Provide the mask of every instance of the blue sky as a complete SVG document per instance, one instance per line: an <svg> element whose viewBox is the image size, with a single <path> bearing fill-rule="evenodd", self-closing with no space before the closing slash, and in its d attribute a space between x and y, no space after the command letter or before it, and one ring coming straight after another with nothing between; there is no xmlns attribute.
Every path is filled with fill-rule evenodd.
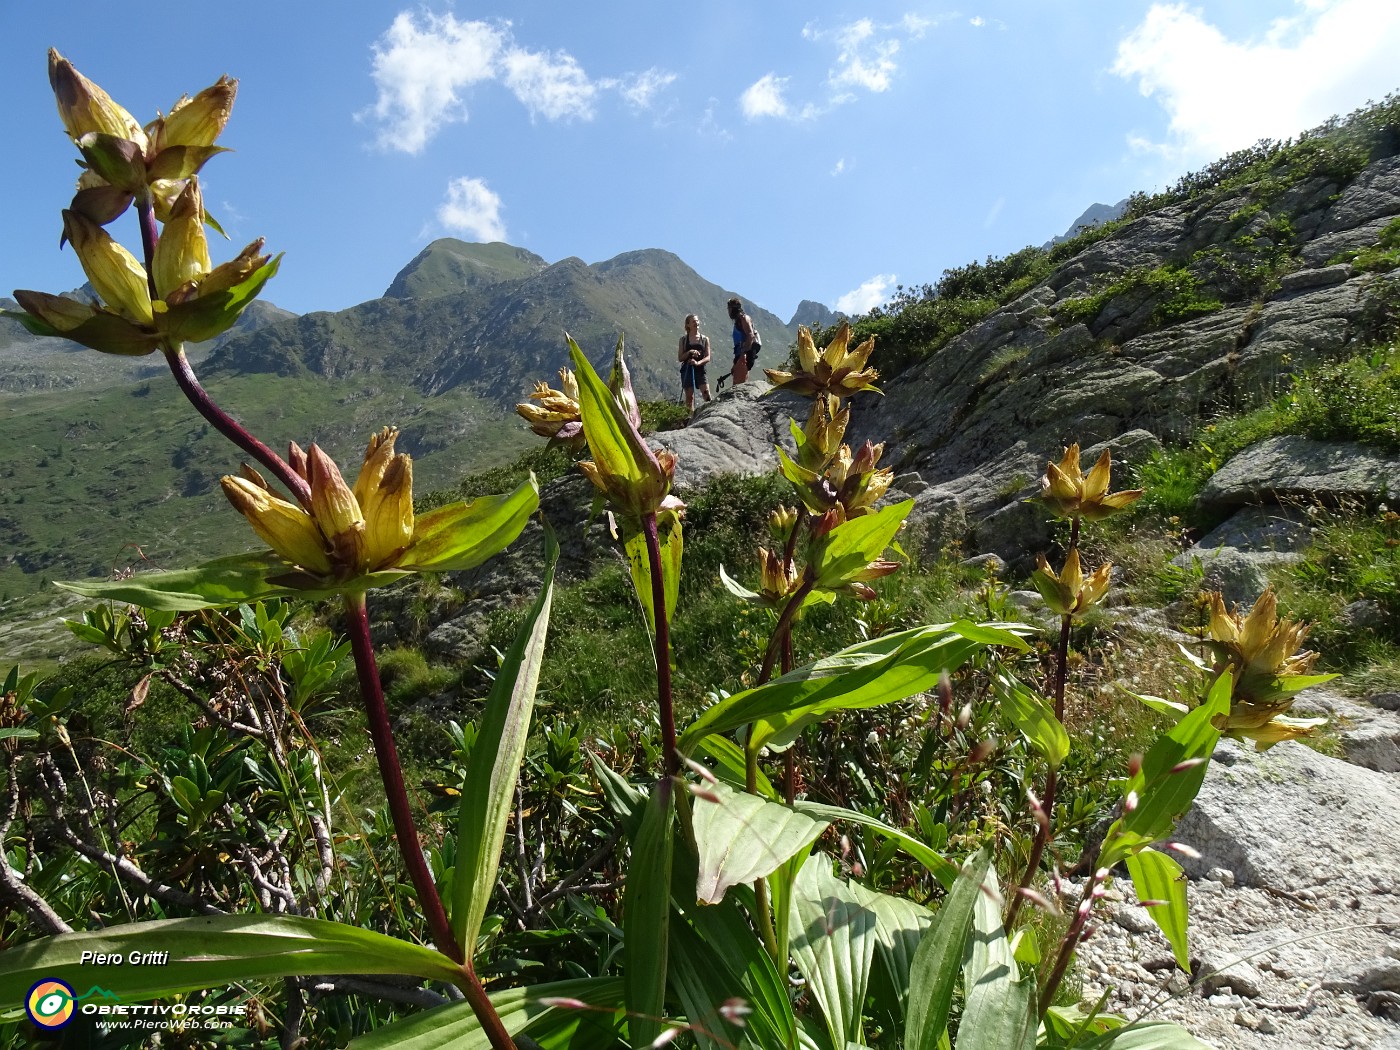
<svg viewBox="0 0 1400 1050"><path fill-rule="evenodd" d="M48 89L44 54L55 46L143 122L226 73L241 79L237 104L221 143L236 149L206 167L203 196L233 242L212 247L218 263L259 234L287 258L264 297L296 312L342 308L381 295L397 271L434 237L510 241L553 262L573 254L593 263L640 247L673 250L706 277L787 318L804 297L856 312L879 302L896 284L934 282L943 270L1060 234L1089 204L1167 185L1181 174L1265 136L1282 138L1400 88L1400 4L1393 0L1212 0L1190 5L1136 0L985 0L961 8L913 2L582 3L319 3L258 0L157 9L158 17L115 16L109 2L0 0L0 93L9 128L0 186L0 289L66 290L84 279L71 251L58 252L59 217L77 173ZM113 231L130 246L136 233L129 215Z"/></svg>

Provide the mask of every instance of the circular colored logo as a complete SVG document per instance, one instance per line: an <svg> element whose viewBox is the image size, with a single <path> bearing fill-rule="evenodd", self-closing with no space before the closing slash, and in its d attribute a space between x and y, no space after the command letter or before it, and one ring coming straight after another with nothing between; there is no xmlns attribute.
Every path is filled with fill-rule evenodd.
<svg viewBox="0 0 1400 1050"><path fill-rule="evenodd" d="M73 988L59 979L44 979L35 984L29 991L26 1001L26 1010L30 1019L38 1026L50 1029L61 1028L71 1020L75 1010Z"/></svg>

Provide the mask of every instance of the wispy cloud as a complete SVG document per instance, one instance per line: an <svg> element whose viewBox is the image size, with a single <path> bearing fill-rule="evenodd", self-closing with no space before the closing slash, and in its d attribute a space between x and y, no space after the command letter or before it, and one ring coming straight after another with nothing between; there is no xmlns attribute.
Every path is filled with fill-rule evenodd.
<svg viewBox="0 0 1400 1050"><path fill-rule="evenodd" d="M846 166L846 162L844 157L837 160L830 172L831 176L834 177L841 175L844 171Z"/></svg>
<svg viewBox="0 0 1400 1050"><path fill-rule="evenodd" d="M789 102L785 92L791 77L770 73L750 87L739 100L744 114L750 120L765 117L796 119L811 119L858 98L864 93L878 94L892 90L899 72L902 46L922 38L935 21L916 14L907 14L893 22L879 22L867 17L833 27L824 27L815 22L805 24L800 32L804 39L834 54L823 81L814 98L799 105Z"/></svg>
<svg viewBox="0 0 1400 1050"><path fill-rule="evenodd" d="M791 115L791 111L784 97L784 90L789 78L779 77L773 73L768 73L744 91L740 98L740 107L745 117L750 120L766 117L784 118Z"/></svg>
<svg viewBox="0 0 1400 1050"><path fill-rule="evenodd" d="M449 230L467 235L480 242L501 241L506 240L506 228L501 216L502 202L500 196L489 188L484 180L468 177L458 177L449 182L445 199L438 209L437 216L441 225Z"/></svg>
<svg viewBox="0 0 1400 1050"><path fill-rule="evenodd" d="M617 89L624 100L635 109L643 110L650 109L656 104L661 93L677 79L676 74L663 71L655 66L643 72L626 77L616 82Z"/></svg>
<svg viewBox="0 0 1400 1050"><path fill-rule="evenodd" d="M550 120L578 118L589 121L594 115L594 105L598 90L575 59L566 52L533 52L517 48L506 53L503 60L505 84L529 110L532 118L542 116Z"/></svg>
<svg viewBox="0 0 1400 1050"><path fill-rule="evenodd" d="M1395 89L1394 55L1400 52L1400 5L1391 0L1297 0L1294 14L1271 22L1262 34L1246 39L1233 40L1196 10L1179 3L1154 3L1141 23L1120 42L1113 72L1136 83L1142 94L1156 98L1169 117L1167 141L1153 142L1138 134L1129 140L1135 150L1154 152L1178 164L1203 162L1266 137L1284 138Z"/></svg>
<svg viewBox="0 0 1400 1050"><path fill-rule="evenodd" d="M861 284L860 286L837 299L835 309L850 316L854 316L865 313L886 301L897 280L896 274L877 274Z"/></svg>
<svg viewBox="0 0 1400 1050"><path fill-rule="evenodd" d="M592 79L571 54L564 50L535 50L516 43L509 23L458 19L453 15L403 11L372 47L372 75L377 91L376 103L356 116L378 124L377 145L416 154L447 125L468 120L465 97L474 85L499 81L524 105L532 120L590 120L595 116L600 93L616 89L633 110L646 109L675 77L657 68L616 78Z"/></svg>

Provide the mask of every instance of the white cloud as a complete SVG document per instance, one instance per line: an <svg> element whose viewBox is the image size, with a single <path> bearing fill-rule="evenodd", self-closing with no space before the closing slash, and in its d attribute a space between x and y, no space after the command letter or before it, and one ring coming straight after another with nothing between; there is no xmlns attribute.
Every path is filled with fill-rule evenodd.
<svg viewBox="0 0 1400 1050"><path fill-rule="evenodd" d="M845 157L838 159L832 169L830 174L834 177L840 175L844 172L846 164Z"/></svg>
<svg viewBox="0 0 1400 1050"><path fill-rule="evenodd" d="M451 230L469 235L472 239L482 242L506 240L506 229L501 216L502 202L500 196L490 189L482 179L459 177L449 182L445 199L438 209L437 216L441 225Z"/></svg>
<svg viewBox="0 0 1400 1050"><path fill-rule="evenodd" d="M825 80L826 98L820 102L810 101L799 107L788 106L785 99L782 113L767 114L807 119L821 115L836 106L854 101L860 92L883 93L893 88L900 66L899 57L904 43L922 38L939 21L910 13L893 22L877 22L868 17L831 28L823 28L816 22L808 22L801 30L802 39L833 48L836 52L832 66L828 68Z"/></svg>
<svg viewBox="0 0 1400 1050"><path fill-rule="evenodd" d="M509 22L459 21L454 15L399 13L388 30L373 44L372 76L378 92L376 102L356 118L371 118L379 127L376 143L383 148L418 154L445 125L468 120L463 94L474 85L499 81L519 99L533 119L540 117L553 121L594 118L600 93L615 89L633 110L648 109L656 95L673 81L676 76L654 67L642 73L609 79L593 80L571 54L563 50L534 50L515 43Z"/></svg>
<svg viewBox="0 0 1400 1050"><path fill-rule="evenodd" d="M1137 143L1181 163L1199 163L1250 145L1262 138L1285 138L1395 90L1394 55L1400 52L1400 5L1391 0L1297 0L1294 14L1274 20L1258 36L1233 41L1196 11L1180 3L1154 3L1141 23L1120 42L1113 72L1136 83L1142 94L1156 98L1169 115L1169 140L1164 143Z"/></svg>
<svg viewBox="0 0 1400 1050"><path fill-rule="evenodd" d="M506 54L503 61L505 84L529 110L532 117L541 116L551 120L578 118L588 120L594 116L594 103L598 90L575 59L566 52L534 52L516 48Z"/></svg>
<svg viewBox="0 0 1400 1050"><path fill-rule="evenodd" d="M897 280L895 274L877 274L864 282L857 288L838 298L835 304L835 310L853 317L865 313L886 301Z"/></svg>
<svg viewBox="0 0 1400 1050"><path fill-rule="evenodd" d="M658 95L677 79L676 74L663 71L655 66L641 73L629 76L616 82L616 86L622 98L633 108L642 110L649 109L655 104Z"/></svg>
<svg viewBox="0 0 1400 1050"><path fill-rule="evenodd" d="M459 22L451 15L424 14L422 25L411 13L401 12L373 48L372 75L379 92L375 105L368 111L381 125L378 141L380 146L417 154L444 124L468 118L459 92L475 83L496 77L496 66L504 41L504 27L480 21Z"/></svg>
<svg viewBox="0 0 1400 1050"><path fill-rule="evenodd" d="M975 27L982 27L986 24L985 19L981 16L974 16L969 19L969 24Z"/></svg>
<svg viewBox="0 0 1400 1050"><path fill-rule="evenodd" d="M989 229L994 225L1005 205L1005 197L998 197L989 209L988 213L984 220L983 227Z"/></svg>
<svg viewBox="0 0 1400 1050"><path fill-rule="evenodd" d="M784 97L784 90L789 78L777 76L773 73L768 73L744 91L740 98L741 109L746 119L753 120L763 117L775 117L782 118L790 115L790 109Z"/></svg>

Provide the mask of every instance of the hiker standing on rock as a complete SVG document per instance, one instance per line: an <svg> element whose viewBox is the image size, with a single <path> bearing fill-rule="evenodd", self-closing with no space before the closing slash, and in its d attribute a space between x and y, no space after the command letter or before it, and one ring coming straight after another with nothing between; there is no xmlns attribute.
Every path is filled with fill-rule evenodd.
<svg viewBox="0 0 1400 1050"><path fill-rule="evenodd" d="M699 333L699 316L693 313L684 318L685 334L679 339L678 350L682 386L689 415L693 417L695 389L699 388L705 402L711 401L711 394L706 376L705 367L711 359L709 338Z"/></svg>
<svg viewBox="0 0 1400 1050"><path fill-rule="evenodd" d="M741 301L736 297L728 300L728 314L733 321L734 361L732 370L727 377L722 377L719 384L722 389L724 378L732 377L734 384L744 383L761 348L760 338L749 316L744 312Z"/></svg>

